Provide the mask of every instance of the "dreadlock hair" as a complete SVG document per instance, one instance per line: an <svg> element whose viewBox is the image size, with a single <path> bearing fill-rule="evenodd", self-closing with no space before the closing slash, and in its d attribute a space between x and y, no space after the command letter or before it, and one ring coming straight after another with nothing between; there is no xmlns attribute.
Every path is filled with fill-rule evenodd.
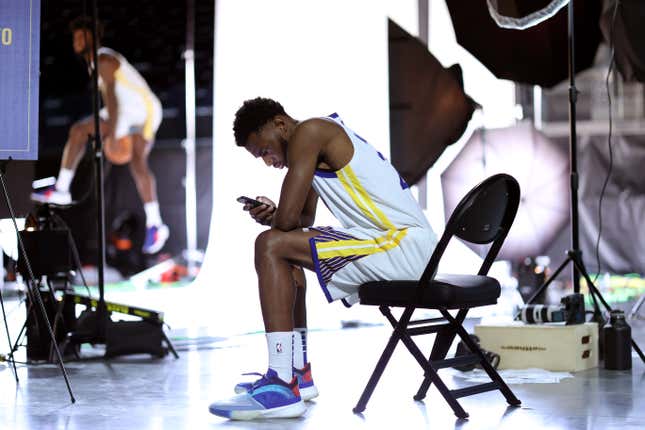
<svg viewBox="0 0 645 430"><path fill-rule="evenodd" d="M69 24L69 30L72 34L78 30L86 30L92 33L93 23L91 17L85 15L81 15L72 20ZM104 33L104 28L103 24L99 21L97 21L97 36L98 40L102 40Z"/></svg>
<svg viewBox="0 0 645 430"><path fill-rule="evenodd" d="M278 115L287 115L282 105L278 102L268 98L258 97L254 99L246 100L236 113L233 128L236 145L244 147L250 134L258 131L265 124Z"/></svg>

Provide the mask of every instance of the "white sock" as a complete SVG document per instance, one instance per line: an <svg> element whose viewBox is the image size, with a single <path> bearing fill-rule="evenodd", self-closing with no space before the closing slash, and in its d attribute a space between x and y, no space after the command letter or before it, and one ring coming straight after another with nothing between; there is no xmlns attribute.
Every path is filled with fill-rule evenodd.
<svg viewBox="0 0 645 430"><path fill-rule="evenodd" d="M144 209L146 217L146 227L159 226L163 223L162 222L158 203L159 202L155 201L144 203Z"/></svg>
<svg viewBox="0 0 645 430"><path fill-rule="evenodd" d="M299 369L303 368L307 362L307 344L306 340L307 334L307 328L294 328L294 336L293 359L293 364L294 368Z"/></svg>
<svg viewBox="0 0 645 430"><path fill-rule="evenodd" d="M63 192L69 192L70 186L72 181L75 174L75 170L65 168L61 168L56 182L55 187L58 191Z"/></svg>
<svg viewBox="0 0 645 430"><path fill-rule="evenodd" d="M279 378L288 383L291 382L293 376L292 365L293 341L293 332L289 331L290 332L272 332L266 333L269 361L269 368L274 370L278 375Z"/></svg>

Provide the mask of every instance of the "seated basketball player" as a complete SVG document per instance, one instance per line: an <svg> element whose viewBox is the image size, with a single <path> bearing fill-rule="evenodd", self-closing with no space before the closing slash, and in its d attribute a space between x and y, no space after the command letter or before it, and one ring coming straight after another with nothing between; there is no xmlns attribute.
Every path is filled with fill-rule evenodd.
<svg viewBox="0 0 645 430"><path fill-rule="evenodd" d="M168 227L162 222L157 199L155 178L148 165L148 156L154 142L155 134L161 122L162 110L159 100L152 92L143 78L122 55L106 47L100 47L100 40L97 40L98 54L99 87L104 105L100 112L100 131L102 136L106 158L116 164L128 163L138 191L143 202L146 219L146 233L143 251L150 254L158 252L163 246L169 235ZM94 118L87 118L72 125L63 153L60 170L55 186L32 194L32 200L43 203L66 205L72 202L70 187L76 169L84 153L88 137L94 133ZM76 54L81 56L89 65L93 64L91 20L81 17L71 22L70 27L73 37L73 48Z"/></svg>
<svg viewBox="0 0 645 430"><path fill-rule="evenodd" d="M245 207L254 219L270 228L259 235L255 244L255 263L259 284L259 292L268 348L268 370L255 382L238 384L234 390L239 393L230 399L212 403L209 409L214 414L235 419L294 417L305 413L304 401L317 396L306 352L305 280L302 268L314 271L328 301L341 300L347 305L357 302L357 287L368 280L419 279L436 243L436 237L408 187L388 161L360 136L347 127L337 115L298 121L290 117L278 102L261 97L245 102L237 112L233 127L236 143L270 167L287 168L278 205L265 198L258 198L266 204L255 208ZM312 227L319 197L337 218L342 227Z"/></svg>

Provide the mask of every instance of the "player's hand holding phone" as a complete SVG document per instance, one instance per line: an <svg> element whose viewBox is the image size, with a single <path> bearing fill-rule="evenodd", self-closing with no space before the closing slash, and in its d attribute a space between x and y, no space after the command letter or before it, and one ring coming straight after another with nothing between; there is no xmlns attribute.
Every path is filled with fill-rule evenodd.
<svg viewBox="0 0 645 430"><path fill-rule="evenodd" d="M248 212L255 221L263 225L270 226L274 214L276 209L276 204L268 198L264 196L260 196L256 199L252 199L242 196L237 199L237 201L244 204L243 209Z"/></svg>

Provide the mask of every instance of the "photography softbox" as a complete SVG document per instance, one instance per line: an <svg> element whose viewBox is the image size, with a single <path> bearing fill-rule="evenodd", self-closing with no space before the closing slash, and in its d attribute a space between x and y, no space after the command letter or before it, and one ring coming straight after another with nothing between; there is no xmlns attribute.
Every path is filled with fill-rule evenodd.
<svg viewBox="0 0 645 430"><path fill-rule="evenodd" d="M501 28L492 17L486 0L446 0L458 43L475 57L498 78L550 88L568 78L568 29L567 9L559 10L554 16L524 30ZM602 36L598 23L602 6L600 0L590 1L575 0L574 22L575 30L575 72L580 72L592 66ZM499 2L497 6L503 14L520 17L543 8L549 4L547 0L532 1L507 0Z"/></svg>
<svg viewBox="0 0 645 430"><path fill-rule="evenodd" d="M475 108L475 104L463 91L460 66L455 65L447 69L431 54L423 43L390 20L388 37L389 57L390 131L390 151L392 163L406 182L411 185L419 181L438 158L447 146L458 140L465 130Z"/></svg>
<svg viewBox="0 0 645 430"><path fill-rule="evenodd" d="M444 198L444 206L447 219L463 196L475 185L493 174L504 173L512 175L520 184L521 198L516 218L498 255L499 259L522 261L525 257L542 255L566 225L569 218L569 178L568 173L569 169L566 148L553 142L529 123L525 122L510 127L494 129L480 129L474 132L461 151L441 175L441 181ZM477 255L484 255L487 249L483 246L465 242Z"/></svg>

